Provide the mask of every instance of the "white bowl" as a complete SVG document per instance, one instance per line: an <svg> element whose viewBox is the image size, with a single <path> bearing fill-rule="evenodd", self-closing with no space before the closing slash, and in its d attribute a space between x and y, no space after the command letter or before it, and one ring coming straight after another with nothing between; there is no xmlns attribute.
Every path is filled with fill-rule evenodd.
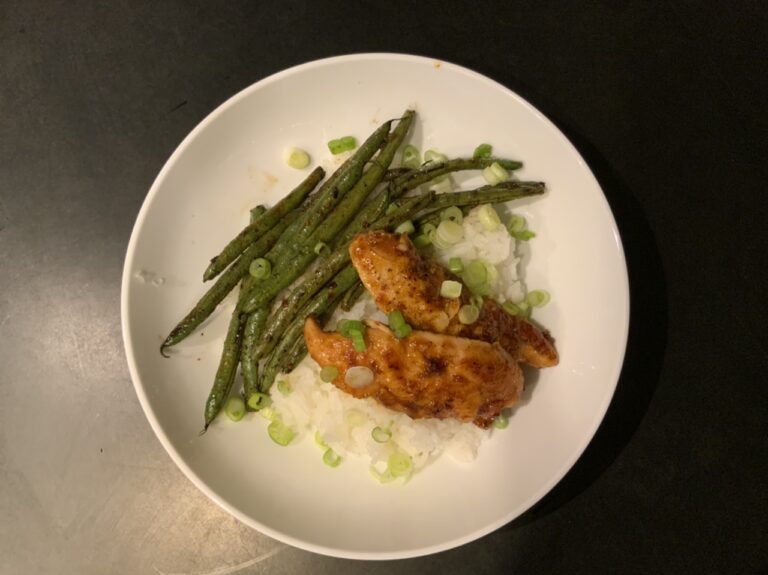
<svg viewBox="0 0 768 575"><path fill-rule="evenodd" d="M291 68L256 83L228 100L197 126L180 145L157 176L137 219L127 252L122 285L122 322L128 364L139 400L157 436L176 464L203 493L244 523L276 539L318 553L358 559L410 558L451 548L481 537L514 519L543 497L568 471L591 440L611 400L622 365L628 330L628 283L620 236L602 191L583 159L555 126L522 98L482 75L448 63L408 55L364 54L326 59ZM541 371L528 387L526 404L517 409L506 430L492 435L471 465L442 458L416 475L405 486L381 485L370 477L364 462L349 461L334 470L323 465L311 440L284 448L270 442L263 419L253 414L236 424L222 417L201 437L203 405L211 385L231 305L226 305L167 360L157 350L166 334L203 293L202 272L211 257L246 223L249 208L259 203L273 204L306 174L286 167L280 156L287 145L303 147L318 161L329 156L324 142L349 133L362 139L385 119L398 117L409 106L419 113L412 141L423 149L435 147L451 156L471 154L477 143L492 143L496 155L524 160L519 178L546 181L548 195L518 204L538 236L529 243L524 272L528 287L549 289L553 301L535 315L553 334L562 359L558 367Z"/></svg>

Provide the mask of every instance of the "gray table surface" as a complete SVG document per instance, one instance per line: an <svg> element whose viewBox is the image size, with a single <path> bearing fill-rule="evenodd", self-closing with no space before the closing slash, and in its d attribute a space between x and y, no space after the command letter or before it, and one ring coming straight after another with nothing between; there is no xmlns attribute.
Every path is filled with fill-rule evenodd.
<svg viewBox="0 0 768 575"><path fill-rule="evenodd" d="M766 374L765 295L765 165L756 134L765 134L765 12L758 3L743 2L721 12L719 5L678 3L668 12L640 3L541 4L534 2L467 8L457 17L441 3L424 2L403 7L301 2L208 3L128 1L101 3L0 0L0 574L149 574L469 572L757 572L768 567L766 528ZM424 54L467 65L509 84L554 118L582 150L606 189L628 246L635 304L648 313L636 317L627 367L604 430L547 505L479 541L435 556L389 563L365 563L322 557L283 545L240 524L208 500L177 469L154 436L135 395L125 362L120 329L120 283L124 254L136 214L153 179L175 147L200 120L230 95L279 69L324 56L361 51L398 51ZM732 179L729 204L719 201L717 178ZM735 319L721 324L709 313L713 308Z"/></svg>

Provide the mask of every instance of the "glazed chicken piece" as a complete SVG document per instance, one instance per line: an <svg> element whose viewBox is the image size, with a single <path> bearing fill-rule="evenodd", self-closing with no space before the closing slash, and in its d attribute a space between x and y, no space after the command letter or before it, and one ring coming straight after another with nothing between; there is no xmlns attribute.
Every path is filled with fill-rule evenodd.
<svg viewBox="0 0 768 575"><path fill-rule="evenodd" d="M539 368L558 365L558 354L548 333L540 330L526 319L508 314L493 300L485 299L479 320L469 325L462 324L457 317L461 306L469 303L469 290L463 288L461 298L451 299L440 296L441 283L447 279L458 279L436 262L423 257L406 235L396 235L377 230L358 235L352 242L349 249L352 262L365 286L381 310L387 312L399 309L409 324L419 329L499 343L513 358Z"/></svg>
<svg viewBox="0 0 768 575"><path fill-rule="evenodd" d="M321 367L334 366L340 371L332 383L344 392L359 398L373 397L385 406L415 418L453 418L474 423L481 427L488 427L503 409L519 401L523 387L523 374L518 362L497 344L448 335L414 330L408 337L398 340L387 327L380 323L368 321L365 335L366 351L356 352L350 339L335 332L324 332L313 317L308 317L304 327L304 336L310 355ZM363 387L352 387L345 382L345 375L348 369L355 366L368 367L374 373L373 382Z"/></svg>

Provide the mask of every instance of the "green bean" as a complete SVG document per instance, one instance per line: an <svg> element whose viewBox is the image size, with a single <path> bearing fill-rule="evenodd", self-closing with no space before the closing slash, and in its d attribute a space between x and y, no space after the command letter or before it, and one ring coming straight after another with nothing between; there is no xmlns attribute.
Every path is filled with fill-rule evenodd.
<svg viewBox="0 0 768 575"><path fill-rule="evenodd" d="M365 287L359 279L345 294L342 298L340 305L341 309L345 311L350 311L355 304L365 291Z"/></svg>
<svg viewBox="0 0 768 575"><path fill-rule="evenodd" d="M352 265L347 264L313 299L306 303L293 319L281 338L279 344L275 347L267 361L260 384L261 391L267 393L274 380L276 374L286 369L287 354L294 345L303 335L303 329L306 318L311 315L319 316L327 314L337 304L341 297L358 279L358 273Z"/></svg>
<svg viewBox="0 0 768 575"><path fill-rule="evenodd" d="M179 343L195 330L215 309L218 305L247 273L252 260L263 255L275 244L282 233L299 214L292 212L254 243L250 245L230 267L226 269L192 309L173 329L161 345L160 352L165 356L164 350ZM244 290L253 283L249 281L243 286Z"/></svg>
<svg viewBox="0 0 768 575"><path fill-rule="evenodd" d="M316 167L297 187L259 218L252 222L227 244L220 254L211 259L210 263L203 276L204 282L216 276L241 254L246 248L284 218L293 210L300 205L323 178L326 172L320 167Z"/></svg>
<svg viewBox="0 0 768 575"><path fill-rule="evenodd" d="M288 325L295 318L299 311L324 285L347 265L350 261L349 240L338 248L317 267L308 278L295 287L291 291L272 315L256 349L257 357L265 357L270 353ZM431 202L435 194L431 192L422 196L409 197L402 201L402 205L392 212L381 217L371 225L371 229L393 229L403 222L411 218Z"/></svg>
<svg viewBox="0 0 768 575"><path fill-rule="evenodd" d="M482 169L489 166L495 162L508 170L515 170L522 167L522 163L518 161L495 158L456 158L441 162L430 162L417 169L396 178L390 184L390 190L393 199L397 199L408 191L442 176L452 172L465 170Z"/></svg>
<svg viewBox="0 0 768 575"><path fill-rule="evenodd" d="M296 248L306 242L308 237L324 222L346 195L357 183L361 179L365 165L382 145L385 141L390 130L391 120L383 124L372 133L369 137L344 164L335 171L331 177L317 192L317 201L295 222L287 229L280 241L269 253L267 259L274 262L280 262L292 258Z"/></svg>
<svg viewBox="0 0 768 575"><path fill-rule="evenodd" d="M224 343L223 350L212 388L206 401L204 412L204 427L201 433L204 433L220 411L230 392L235 377L240 356L242 338L245 316L241 312L239 304L232 313Z"/></svg>
<svg viewBox="0 0 768 575"><path fill-rule="evenodd" d="M258 283L251 291L244 307L245 311L249 313L271 301L277 294L298 278L317 256L313 249L318 242L330 243L345 224L353 217L368 195L380 181L383 174L391 162L397 149L406 135L415 114L415 112L408 110L372 164L361 178L320 226L300 245L295 244L292 250L282 253L277 261L282 262L282 267L274 272L268 281ZM275 262L268 253L267 258Z"/></svg>
<svg viewBox="0 0 768 575"><path fill-rule="evenodd" d="M308 239L308 245L313 246L320 241L328 242L332 240L343 226L352 219L370 193L378 185L409 130L415 115L412 110L407 110L389 137L388 141L354 187L333 212L325 223L314 232Z"/></svg>
<svg viewBox="0 0 768 575"><path fill-rule="evenodd" d="M244 397L247 406L253 394L258 392L258 370L259 358L255 353L256 346L266 325L266 321L269 315L269 307L263 307L248 315L244 330L241 356L240 360L243 379Z"/></svg>
<svg viewBox="0 0 768 575"><path fill-rule="evenodd" d="M450 206L464 207L491 203L492 204L501 203L530 196L544 194L546 184L539 182L506 181L498 184L485 186L468 191L440 194L436 195L428 207L429 210L440 210Z"/></svg>

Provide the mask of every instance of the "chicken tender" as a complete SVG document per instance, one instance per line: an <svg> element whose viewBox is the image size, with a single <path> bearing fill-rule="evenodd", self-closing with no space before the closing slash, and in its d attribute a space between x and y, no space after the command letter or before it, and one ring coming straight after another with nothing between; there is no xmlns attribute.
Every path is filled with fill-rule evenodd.
<svg viewBox="0 0 768 575"><path fill-rule="evenodd" d="M335 332L324 332L313 317L309 317L305 323L304 336L310 355L321 367L334 366L340 371L332 383L344 392L359 398L373 397L386 407L406 414L413 418L453 418L474 423L481 427L488 427L504 408L513 405L519 401L523 388L523 374L518 362L497 344L443 334L414 331L406 338L398 340L387 327L380 323L368 321L365 337L366 347L365 352L356 352L350 339ZM355 366L368 367L374 374L372 383L361 388L349 386L345 381L346 370Z"/></svg>
<svg viewBox="0 0 768 575"><path fill-rule="evenodd" d="M378 230L358 235L352 242L349 249L352 262L365 286L381 310L387 312L399 309L409 324L418 329L498 343L515 359L539 368L557 365L559 358L551 338L526 319L508 314L493 300L485 299L478 321L469 325L462 324L458 318L459 308L469 302L469 290L464 289L460 298L445 298L440 295L441 283L447 279L458 279L436 262L422 256L406 235L395 235Z"/></svg>

